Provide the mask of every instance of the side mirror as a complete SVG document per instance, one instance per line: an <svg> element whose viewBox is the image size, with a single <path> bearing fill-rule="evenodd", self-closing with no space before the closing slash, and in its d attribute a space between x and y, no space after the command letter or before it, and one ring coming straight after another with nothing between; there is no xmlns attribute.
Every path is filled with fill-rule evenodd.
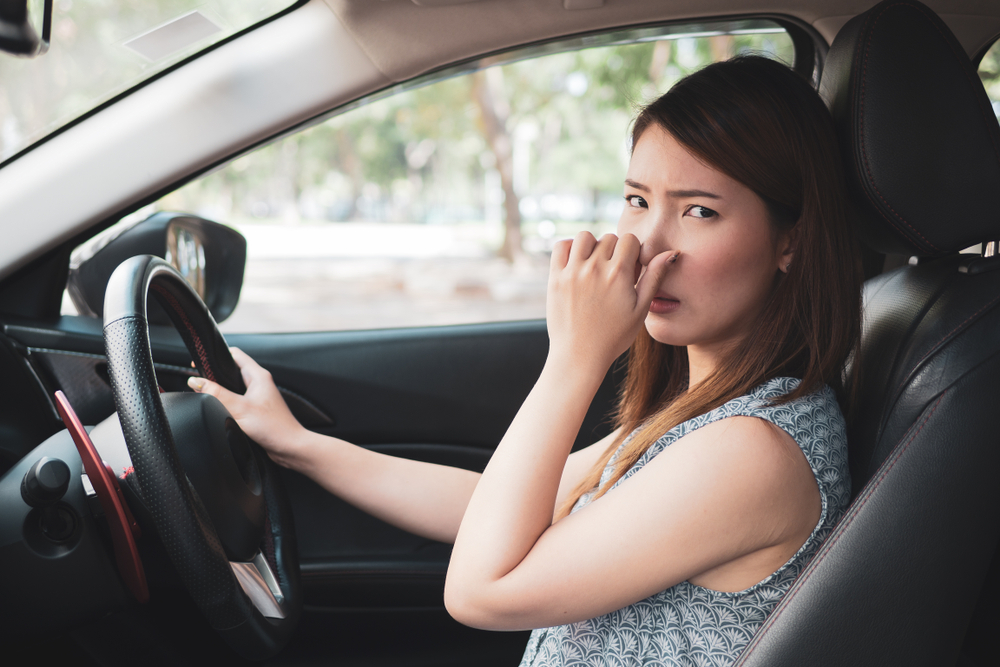
<svg viewBox="0 0 1000 667"><path fill-rule="evenodd" d="M242 285L246 258L246 242L243 236L229 227L192 215L170 212L160 212L110 238L96 237L96 244L78 249L71 261L67 287L71 300L82 315L103 317L105 289L112 272L125 260L135 255L148 254L163 258L181 273L206 304L217 322L221 322L233 312L238 301ZM150 324L170 324L169 318L156 301L150 300L147 314Z"/></svg>
<svg viewBox="0 0 1000 667"><path fill-rule="evenodd" d="M41 40L29 20L28 11L28 0L0 0L0 51L4 51L29 58L44 54L48 50L50 41L53 4L53 0L45 0L43 12Z"/></svg>

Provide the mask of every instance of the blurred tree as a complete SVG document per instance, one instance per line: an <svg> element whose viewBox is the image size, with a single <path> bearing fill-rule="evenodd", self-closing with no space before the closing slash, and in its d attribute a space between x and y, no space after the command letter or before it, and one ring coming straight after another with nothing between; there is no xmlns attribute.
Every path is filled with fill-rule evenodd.
<svg viewBox="0 0 1000 667"><path fill-rule="evenodd" d="M512 140L507 128L510 115L510 106L504 86L503 68L493 67L473 74L473 96L479 108L484 135L494 155L504 195L504 209L505 213L503 242L498 252L499 256L509 260L515 259L522 251L521 216L519 208L519 199L514 187L513 149Z"/></svg>

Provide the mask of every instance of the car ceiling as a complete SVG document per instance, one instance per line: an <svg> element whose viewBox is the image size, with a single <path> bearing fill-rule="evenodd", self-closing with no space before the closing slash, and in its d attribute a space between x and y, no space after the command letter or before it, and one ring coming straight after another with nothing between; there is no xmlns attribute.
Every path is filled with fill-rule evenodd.
<svg viewBox="0 0 1000 667"><path fill-rule="evenodd" d="M875 0L793 0L784 2L737 0L325 0L382 73L396 81L402 81L451 62L529 42L547 40L586 31L660 21L746 14L774 14L794 17L811 26L830 43L845 21L875 5ZM925 0L949 25L971 56L975 54L997 34L1000 21L1000 3L990 0Z"/></svg>
<svg viewBox="0 0 1000 667"><path fill-rule="evenodd" d="M126 97L75 124L0 168L0 218L3 222L4 243L0 245L0 280L59 244L91 234L94 229L163 194L192 177L364 95L460 61L526 44L597 30L675 20L751 14L785 15L810 25L828 42L850 17L869 8L874 1L799 0L755 2L744 0L480 0L455 4L456 0L311 0L304 5L153 80ZM968 53L975 56L1000 30L1000 4L989 0L927 0L954 31Z"/></svg>

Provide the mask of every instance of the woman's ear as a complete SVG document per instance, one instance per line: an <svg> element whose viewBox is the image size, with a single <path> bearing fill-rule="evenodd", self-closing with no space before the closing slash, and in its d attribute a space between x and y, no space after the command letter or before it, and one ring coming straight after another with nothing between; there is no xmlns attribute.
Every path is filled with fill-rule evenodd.
<svg viewBox="0 0 1000 667"><path fill-rule="evenodd" d="M788 273L792 264L797 246L799 231L799 227L797 223L789 231L782 234L780 249L778 257L778 270L784 273Z"/></svg>

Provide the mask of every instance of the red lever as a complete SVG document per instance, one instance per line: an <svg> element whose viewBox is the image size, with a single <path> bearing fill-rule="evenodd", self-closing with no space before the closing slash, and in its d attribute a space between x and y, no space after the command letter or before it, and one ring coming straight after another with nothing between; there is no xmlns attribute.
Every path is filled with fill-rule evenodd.
<svg viewBox="0 0 1000 667"><path fill-rule="evenodd" d="M55 391L56 408L75 443L84 467L106 516L113 543L115 558L120 575L136 599L143 604L150 598L147 583L135 540L139 533L138 526L126 504L113 474L101 459L89 436L63 392Z"/></svg>

